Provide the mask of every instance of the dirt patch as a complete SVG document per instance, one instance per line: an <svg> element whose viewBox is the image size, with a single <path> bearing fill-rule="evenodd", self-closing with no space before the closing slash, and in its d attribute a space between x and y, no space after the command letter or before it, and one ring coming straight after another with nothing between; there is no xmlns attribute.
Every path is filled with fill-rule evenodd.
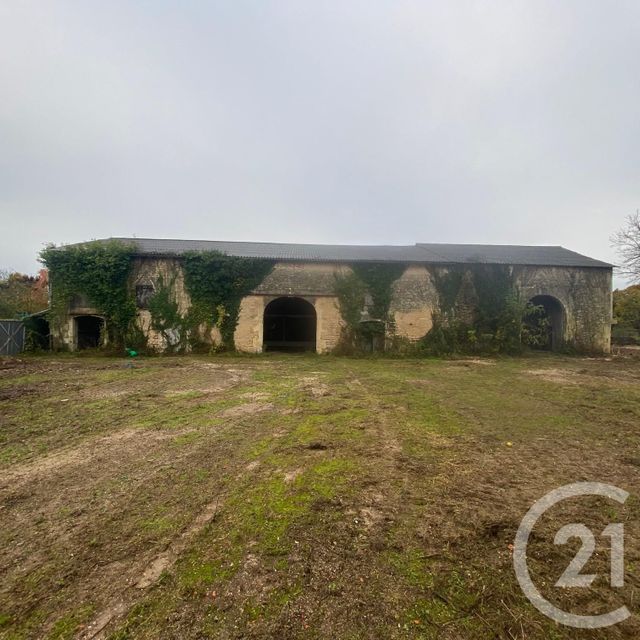
<svg viewBox="0 0 640 640"><path fill-rule="evenodd" d="M251 402L231 407L222 411L219 415L224 418L242 417L256 414L268 411L272 411L274 407L273 403L255 402Z"/></svg>
<svg viewBox="0 0 640 640"><path fill-rule="evenodd" d="M0 388L0 401L18 399L38 392L38 387L34 385L29 386L27 385L20 385L20 386Z"/></svg>
<svg viewBox="0 0 640 640"><path fill-rule="evenodd" d="M329 445L326 444L321 442L313 442L303 446L303 448L313 451L324 451L328 449L329 449Z"/></svg>
<svg viewBox="0 0 640 640"><path fill-rule="evenodd" d="M458 359L451 361L455 364L458 364L464 366L471 366L475 365L484 366L495 366L496 362L495 360L475 358L470 358L468 359Z"/></svg>
<svg viewBox="0 0 640 640"><path fill-rule="evenodd" d="M0 611L9 616L0 633L20 637L73 637L186 638L267 638L346 637L442 640L501 638L578 638L574 630L548 626L524 598L513 575L510 545L523 513L550 489L572 481L598 479L640 494L639 434L640 372L630 359L590 360L549 356L483 364L403 360L310 360L274 357L270 360L226 357L209 362L193 358L149 360L143 369L128 371L111 360L39 360L5 370L13 386L26 388L40 380L27 402L8 397L0 412L0 430L14 439L0 443L4 464L0 492ZM558 549L551 534L562 521L555 512L532 537L531 558L536 572L562 572L574 549ZM587 570L604 578L578 599L571 594L559 595L580 611L602 611L610 605L605 547ZM595 533L603 531L609 511L596 504L567 507L567 522L586 522ZM615 514L629 529L626 553L631 561L640 555L637 514L618 509ZM295 412L274 426L272 398L295 396ZM640 637L636 618L606 632L612 640ZM585 392L550 393L548 375L556 384L589 384ZM220 387L220 404L192 394ZM276 366L286 375L252 379L251 370L271 373ZM30 457L12 461L13 449L25 445ZM629 604L629 588L613 595ZM96 389L105 390L104 402L94 403ZM245 383L240 400L234 386L238 379ZM317 385L327 386L328 395L315 396ZM547 587L559 577L548 575Z"/></svg>
<svg viewBox="0 0 640 640"><path fill-rule="evenodd" d="M61 450L43 457L38 458L32 462L14 466L4 471L0 487L10 485L14 488L21 483L34 481L38 477L49 475L66 467L89 464L94 457L113 454L115 448L122 445L128 446L133 439L142 439L146 441L156 439L163 439L176 436L175 432L170 434L156 434L138 429L126 429L121 431L91 440L73 448Z"/></svg>
<svg viewBox="0 0 640 640"><path fill-rule="evenodd" d="M303 473L304 469L302 468L296 468L296 469L288 471L284 473L284 481L287 483L291 483Z"/></svg>
<svg viewBox="0 0 640 640"><path fill-rule="evenodd" d="M207 505L204 509L186 530L182 534L178 539L174 541L166 551L160 554L147 566L138 580L135 586L140 589L147 588L157 581L162 573L174 564L178 556L186 547L190 539L202 530L207 524L213 520L222 504L221 498L217 498Z"/></svg>
<svg viewBox="0 0 640 640"><path fill-rule="evenodd" d="M166 550L155 557L144 569L133 586L139 590L147 589L158 581L163 573L171 569L180 555L187 547L190 541L208 524L214 520L219 510L222 506L223 501L220 496L207 505L187 529L183 531L179 538L175 539ZM105 628L126 613L136 600L136 595L130 591L122 593L102 611L88 624L79 637L82 640L99 640L106 637Z"/></svg>
<svg viewBox="0 0 640 640"><path fill-rule="evenodd" d="M301 379L300 384L300 388L310 394L315 398L319 398L327 396L330 394L330 389L328 385L319 380L318 376L306 376Z"/></svg>
<svg viewBox="0 0 640 640"><path fill-rule="evenodd" d="M5 370L13 370L17 368L22 368L26 367L28 363L25 360L9 356L0 356L0 371Z"/></svg>
<svg viewBox="0 0 640 640"><path fill-rule="evenodd" d="M580 385L579 376L570 370L562 369L555 369L551 368L549 369L533 369L524 371L525 375L533 376L546 381L567 385Z"/></svg>
<svg viewBox="0 0 640 640"><path fill-rule="evenodd" d="M240 395L239 397L246 400L250 400L254 402L263 401L267 400L272 396L268 393L264 392L247 392Z"/></svg>

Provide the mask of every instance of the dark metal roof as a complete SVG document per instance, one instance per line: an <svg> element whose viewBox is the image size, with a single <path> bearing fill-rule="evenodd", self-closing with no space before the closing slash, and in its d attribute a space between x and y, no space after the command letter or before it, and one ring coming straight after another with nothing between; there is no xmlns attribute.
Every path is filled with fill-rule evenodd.
<svg viewBox="0 0 640 640"><path fill-rule="evenodd" d="M593 267L613 267L607 263L599 261L558 246L475 245L471 244L432 244L420 243L413 245L379 245L375 246L359 245L294 244L259 242L242 242L133 238L111 238L118 241L134 244L141 255L180 255L189 251L218 251L232 256L243 257L268 258L286 261L339 262L401 262L443 264L460 263L508 264L519 265ZM94 242L105 242L109 240L103 239Z"/></svg>
<svg viewBox="0 0 640 640"><path fill-rule="evenodd" d="M516 264L523 265L556 266L612 267L613 265L585 256L560 246L487 245L465 244L429 244L419 243L417 246L439 256L443 262L452 263Z"/></svg>

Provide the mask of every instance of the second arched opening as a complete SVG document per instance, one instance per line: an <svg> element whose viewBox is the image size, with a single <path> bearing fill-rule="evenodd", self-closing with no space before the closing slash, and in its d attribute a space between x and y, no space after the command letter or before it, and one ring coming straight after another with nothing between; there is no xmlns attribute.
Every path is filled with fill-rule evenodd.
<svg viewBox="0 0 640 640"><path fill-rule="evenodd" d="M263 351L284 351L295 352L316 350L316 341L317 319L315 308L310 302L298 297L280 297L270 302L264 310Z"/></svg>

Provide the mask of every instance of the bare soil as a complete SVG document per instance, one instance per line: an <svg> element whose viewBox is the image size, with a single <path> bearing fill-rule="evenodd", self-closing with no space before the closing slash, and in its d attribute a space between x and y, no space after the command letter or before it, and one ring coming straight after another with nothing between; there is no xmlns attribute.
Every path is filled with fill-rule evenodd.
<svg viewBox="0 0 640 640"><path fill-rule="evenodd" d="M540 356L519 359L405 360L267 356L158 358L129 360L71 357L26 357L0 360L0 638L106 638L426 638L639 638L637 611L640 501L640 369L636 358L619 356L605 359ZM559 485L584 480L612 483L632 493L623 507L598 498L567 501L548 512L534 530L528 554L532 576L548 599L572 612L601 613L625 603L635 615L613 628L585 631L557 625L540 614L521 593L512 569L512 543L521 518L536 500ZM553 545L554 532L569 522L583 522L596 533L598 548L582 571L599 574L591 588L559 590L553 586L579 547L578 539L565 546ZM613 589L608 585L609 549L600 532L612 521L625 523L625 587Z"/></svg>

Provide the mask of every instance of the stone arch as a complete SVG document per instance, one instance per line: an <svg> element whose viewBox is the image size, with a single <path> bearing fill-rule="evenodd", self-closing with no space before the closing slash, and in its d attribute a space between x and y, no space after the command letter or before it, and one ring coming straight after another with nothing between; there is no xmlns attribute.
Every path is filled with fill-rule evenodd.
<svg viewBox="0 0 640 640"><path fill-rule="evenodd" d="M534 346L539 349L555 351L559 350L563 345L565 341L566 317L566 313L563 303L557 298L550 295L543 294L533 296L529 301L530 304L542 308L543 314L528 319L528 324L539 323L540 318L545 321L546 335L546 339Z"/></svg>
<svg viewBox="0 0 640 640"><path fill-rule="evenodd" d="M287 296L274 299L265 306L263 320L263 351L316 351L317 331L317 315L314 305L303 298Z"/></svg>
<svg viewBox="0 0 640 640"><path fill-rule="evenodd" d="M105 321L103 317L95 315L79 315L74 317L75 341L75 348L78 350L93 348L97 348L101 346L104 338Z"/></svg>

